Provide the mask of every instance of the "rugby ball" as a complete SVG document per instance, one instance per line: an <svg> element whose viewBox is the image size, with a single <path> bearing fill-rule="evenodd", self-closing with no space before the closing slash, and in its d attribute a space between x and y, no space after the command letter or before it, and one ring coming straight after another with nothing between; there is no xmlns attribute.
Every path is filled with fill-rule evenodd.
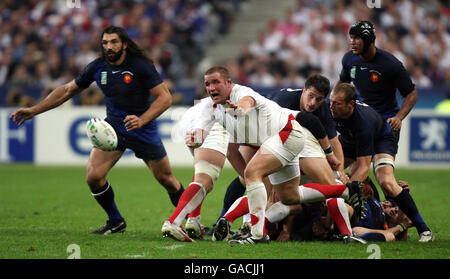
<svg viewBox="0 0 450 279"><path fill-rule="evenodd" d="M98 118L92 118L86 122L86 130L88 138L90 139L93 146L104 151L111 151L116 149L118 141L116 132L112 126L107 122Z"/></svg>

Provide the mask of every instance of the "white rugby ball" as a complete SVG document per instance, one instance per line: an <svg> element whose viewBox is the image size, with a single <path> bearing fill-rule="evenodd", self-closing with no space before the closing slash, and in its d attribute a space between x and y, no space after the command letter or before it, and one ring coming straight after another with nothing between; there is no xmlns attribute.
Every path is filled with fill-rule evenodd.
<svg viewBox="0 0 450 279"><path fill-rule="evenodd" d="M86 122L86 129L87 135L91 141L93 146L104 151L111 151L116 149L118 141L116 132L112 126L107 122L98 118L92 118Z"/></svg>

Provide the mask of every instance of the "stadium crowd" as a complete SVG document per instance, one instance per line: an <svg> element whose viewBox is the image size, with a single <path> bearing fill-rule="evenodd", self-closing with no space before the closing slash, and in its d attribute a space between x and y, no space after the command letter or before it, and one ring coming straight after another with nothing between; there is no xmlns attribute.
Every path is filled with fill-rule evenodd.
<svg viewBox="0 0 450 279"><path fill-rule="evenodd" d="M9 96L6 100L6 105L13 106L30 104L33 100L28 93L30 88L42 88L42 98L56 85L64 83L72 79L96 56L99 49L98 33L110 24L124 27L131 38L148 51L149 56L153 59L162 77L170 83L178 84L184 76L189 76L198 61L203 57L205 48L219 36L226 35L232 25L234 14L245 1L227 0L217 0L213 1L199 0L174 1L148 0L137 1L129 0L122 1L88 0L79 1L80 7L76 7L76 1L65 1L9 0L0 2L0 87L6 85L11 87ZM100 102L95 89L83 94L81 104L91 104ZM75 7L68 7L67 2L73 3Z"/></svg>
<svg viewBox="0 0 450 279"><path fill-rule="evenodd" d="M1 94L7 95L0 103L7 106L28 105L45 96L57 84L63 83L73 78L98 54L98 32L110 24L121 26L150 54L162 76L174 93L185 77L199 79L192 76L198 63L204 57L205 49L220 36L225 36L233 27L233 20L246 1L230 0L191 0L179 1L145 0L107 1L83 0L80 8L67 8L67 1L8 0L0 2L0 88L4 88ZM375 23L377 30L377 46L392 53L405 65L417 87L450 86L450 6L446 1L434 0L417 1L405 0L383 0L381 9L370 9L363 0L336 1L327 0L321 1L298 0L294 9L287 11L283 20L267 19L267 27L256 35L258 39L243 46L243 50L239 57L225 63L237 82L244 85L273 87L282 86L302 86L307 76L313 72L319 72L329 78L333 84L338 78L342 56L348 49L348 31L350 24L363 16ZM101 94L95 87L82 93L79 104L98 104L102 102ZM31 89L40 88L40 96L29 94Z"/></svg>
<svg viewBox="0 0 450 279"><path fill-rule="evenodd" d="M258 33L258 39L244 46L238 61L230 61L228 67L234 70L234 75L239 83L254 86L302 86L307 76L313 71L319 72L329 78L333 84L338 78L343 54L349 50L348 30L353 22L369 17L376 25L377 34L376 46L394 54L405 66L417 87L450 86L450 4L432 0L424 1L390 0L382 1L382 9L370 9L364 1L316 1L298 0L296 8L287 10L283 21L269 20L266 28Z"/></svg>

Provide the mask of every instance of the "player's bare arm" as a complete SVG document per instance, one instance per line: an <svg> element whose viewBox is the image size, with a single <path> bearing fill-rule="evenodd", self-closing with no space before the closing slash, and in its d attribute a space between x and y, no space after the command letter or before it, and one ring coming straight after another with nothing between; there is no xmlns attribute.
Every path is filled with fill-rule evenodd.
<svg viewBox="0 0 450 279"><path fill-rule="evenodd" d="M128 131L134 130L140 128L155 119L171 106L172 102L172 97L165 83L161 83L150 90L150 94L154 97L154 100L150 107L139 117L135 115L127 115L124 120L125 126Z"/></svg>
<svg viewBox="0 0 450 279"><path fill-rule="evenodd" d="M402 121L409 113L414 106L418 98L418 93L416 89L414 89L411 93L407 95L407 96L404 100L400 109L396 115L396 116L392 117L387 120L388 122L394 130L399 130L401 127Z"/></svg>
<svg viewBox="0 0 450 279"><path fill-rule="evenodd" d="M317 140L324 151L328 162L333 170L338 170L338 169L341 164L341 163L335 155L333 149L333 148L328 138L328 136L325 137Z"/></svg>
<svg viewBox="0 0 450 279"><path fill-rule="evenodd" d="M340 162L344 162L344 154L343 152L341 143L339 141L338 136L334 137L335 138L330 139L330 143L332 147L334 154L339 161ZM336 170L337 170L339 174L339 178L343 183L347 183L349 178L348 177L345 173L344 166L344 165L345 164L341 163Z"/></svg>
<svg viewBox="0 0 450 279"><path fill-rule="evenodd" d="M79 87L78 87L74 80L73 80L68 83L58 87L51 92L46 98L37 104L31 107L27 108L22 108L12 113L9 118L11 119L20 126L24 123L24 121L28 120L39 114L52 109L59 106L74 96L80 93L84 89Z"/></svg>
<svg viewBox="0 0 450 279"><path fill-rule="evenodd" d="M249 96L246 96L238 100L237 104L234 104L231 100L227 100L226 103L229 108L225 112L230 113L236 115L244 115L250 111L255 105L255 99Z"/></svg>
<svg viewBox="0 0 450 279"><path fill-rule="evenodd" d="M368 155L369 156L363 156L357 157L356 163L356 167L351 175L350 180L353 181L363 181L367 178L369 173L372 156Z"/></svg>

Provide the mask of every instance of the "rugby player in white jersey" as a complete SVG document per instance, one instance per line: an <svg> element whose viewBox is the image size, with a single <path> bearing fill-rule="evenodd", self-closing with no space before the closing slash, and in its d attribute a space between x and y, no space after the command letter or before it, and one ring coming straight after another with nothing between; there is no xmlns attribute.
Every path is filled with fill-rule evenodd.
<svg viewBox="0 0 450 279"><path fill-rule="evenodd" d="M349 183L345 185L329 185L311 184L307 187L299 186L299 154L303 148L305 140L304 130L296 120L296 116L301 117L298 111L281 108L278 104L263 97L248 87L234 84L227 69L223 67L214 67L205 72L204 83L207 92L213 101L212 112L213 117L212 121L217 121L227 130L235 142L259 146L259 149L248 163L244 172L244 177L247 190L248 200L252 226L250 234L243 238L232 242L240 244L268 243L268 239L264 232L264 220L267 201L267 195L263 178L268 176L277 191L281 201L285 204L294 204L324 200L331 197L342 197L348 200L358 199L358 203L362 203L360 183Z"/></svg>
<svg viewBox="0 0 450 279"><path fill-rule="evenodd" d="M191 242L195 238L201 238L200 209L203 201L207 194L213 189L214 183L217 179L223 167L227 152L229 135L221 125L214 121L211 113L213 105L211 98L208 97L201 100L184 114L180 122L178 123L179 131L184 138L186 144L194 158L194 166L195 172L193 180L181 196L176 208L170 218L164 222L162 229L162 233L164 237L171 237L177 240ZM189 217L186 222L186 233L181 227L182 222L187 216Z"/></svg>

